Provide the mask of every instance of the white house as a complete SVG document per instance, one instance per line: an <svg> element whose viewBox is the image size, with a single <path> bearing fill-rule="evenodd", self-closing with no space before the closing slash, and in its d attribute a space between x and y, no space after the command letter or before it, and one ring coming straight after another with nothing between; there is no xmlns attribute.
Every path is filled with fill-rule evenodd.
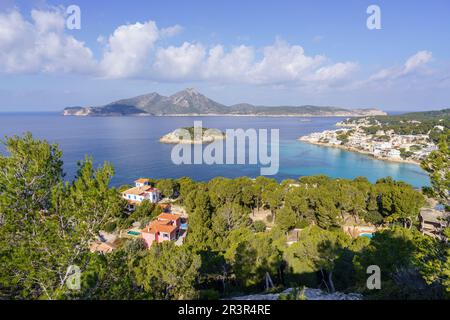
<svg viewBox="0 0 450 320"><path fill-rule="evenodd" d="M139 205L142 201L147 200L154 204L160 200L160 193L158 189L151 186L149 179L144 179L142 178L135 181L135 187L129 189L122 192L122 198L126 199L129 204L128 208L131 210L134 210L136 205Z"/></svg>
<svg viewBox="0 0 450 320"><path fill-rule="evenodd" d="M138 187L142 187L150 185L150 179L142 178L138 179L134 181L135 182L135 186Z"/></svg>
<svg viewBox="0 0 450 320"><path fill-rule="evenodd" d="M389 154L387 154L389 158L394 159L401 159L401 152L399 150L395 149L391 149L388 153Z"/></svg>

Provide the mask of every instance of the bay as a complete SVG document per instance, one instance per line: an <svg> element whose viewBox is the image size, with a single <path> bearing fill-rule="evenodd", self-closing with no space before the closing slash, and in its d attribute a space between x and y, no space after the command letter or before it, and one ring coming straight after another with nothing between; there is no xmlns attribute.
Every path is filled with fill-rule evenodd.
<svg viewBox="0 0 450 320"><path fill-rule="evenodd" d="M177 128L193 126L194 121L201 120L204 127L221 129L280 129L280 171L273 177L280 180L308 175L324 174L336 178L354 178L363 175L373 182L382 177L390 176L397 180L402 180L416 187L429 185L428 176L420 167L412 164L397 163L377 160L368 156L335 148L330 148L313 145L298 141L297 138L312 132L335 129L335 123L343 119L339 117L300 118L296 117L110 117L64 117L57 113L1 113L0 118L0 136L20 135L29 130L35 137L58 143L63 151L64 168L68 179L72 179L76 172L77 162L88 155L93 157L97 166L106 161L113 163L116 173L112 181L113 185L127 184L139 177L166 178L177 178L186 176L203 181L219 176L232 178L242 176L257 177L261 171L259 165L174 165L171 160L171 152L173 145L161 144L158 139L163 135ZM0 151L5 152L4 147L0 145Z"/></svg>

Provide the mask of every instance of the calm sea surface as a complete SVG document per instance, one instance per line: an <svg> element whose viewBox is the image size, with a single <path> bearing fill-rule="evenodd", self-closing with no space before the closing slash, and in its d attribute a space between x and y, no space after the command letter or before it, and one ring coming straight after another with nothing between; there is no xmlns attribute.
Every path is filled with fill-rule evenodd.
<svg viewBox="0 0 450 320"><path fill-rule="evenodd" d="M48 113L39 114L0 114L0 136L19 134L30 131L34 136L58 143L64 152L63 158L68 179L75 175L77 161L82 159L87 155L92 155L97 165L109 160L117 171L112 183L116 185L129 183L139 177L151 177L155 178L188 176L196 180L207 180L217 176L233 177L246 176L255 177L260 175L260 167L255 165L174 165L171 160L172 145L161 144L158 140L163 135L177 128L192 126L194 120L201 120L204 127L217 128L222 130L235 128L280 129L280 166L278 174L274 177L279 180L307 175L324 174L333 177L353 178L363 175L373 182L382 177L391 176L396 179L404 181L418 187L430 184L427 175L417 165L393 163L373 159L367 156L338 149L312 145L297 141L298 137L312 132L335 128L334 124L343 118L326 118L254 117L64 117L58 114ZM0 151L4 153L4 147L0 145Z"/></svg>

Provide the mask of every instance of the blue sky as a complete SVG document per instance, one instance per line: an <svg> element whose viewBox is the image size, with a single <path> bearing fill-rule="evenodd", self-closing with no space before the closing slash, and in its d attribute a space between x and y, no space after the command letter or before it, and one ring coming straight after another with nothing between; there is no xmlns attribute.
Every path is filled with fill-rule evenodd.
<svg viewBox="0 0 450 320"><path fill-rule="evenodd" d="M57 110L74 105L100 105L119 99L155 91L168 95L187 87L192 87L223 104L246 102L264 105L299 105L308 104L350 107L377 107L387 110L415 110L436 109L450 107L450 2L446 0L418 1L367 1L361 0L323 1L193 1L20 1L2 0L0 7L0 111L26 111ZM65 7L75 4L81 8L81 30L68 30L65 26ZM368 30L366 8L373 3L381 8L381 30Z"/></svg>

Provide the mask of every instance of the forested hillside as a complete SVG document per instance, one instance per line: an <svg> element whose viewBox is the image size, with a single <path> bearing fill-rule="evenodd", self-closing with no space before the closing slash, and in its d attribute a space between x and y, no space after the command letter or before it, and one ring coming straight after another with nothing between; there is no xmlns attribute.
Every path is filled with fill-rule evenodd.
<svg viewBox="0 0 450 320"><path fill-rule="evenodd" d="M247 293L264 291L267 277L272 279L275 291L290 287L319 287L327 291L361 292L368 298L441 298L450 295L450 252L448 244L421 234L418 230L419 209L425 204L424 196L409 185L387 178L371 183L362 177L353 180L333 179L323 176L302 177L296 180L286 180L281 183L265 177L228 179L219 177L207 182L196 182L188 178L154 180L155 184L165 196L173 198L189 214L189 229L186 242L179 247L168 241L145 249L140 239L126 239L116 251L103 255L89 252L88 244L103 229L126 227L137 221L146 222L160 211L153 204L144 205L129 216L125 211L126 202L120 198L119 189L109 187L114 170L109 163L96 169L90 157L80 162L77 175L69 182L64 182L62 151L56 146L27 136L8 138L5 142L8 153L0 156L0 291L1 298L18 299L214 299ZM371 224L380 228L371 240L365 237L352 238L340 228L348 218ZM366 289L367 265L379 265L382 273L382 290L371 291ZM81 291L69 290L65 284L68 265L78 265L82 272ZM289 245L286 236L294 228L299 230L298 240ZM251 218L260 211L268 213L264 222ZM439 168L435 165L430 172Z"/></svg>

